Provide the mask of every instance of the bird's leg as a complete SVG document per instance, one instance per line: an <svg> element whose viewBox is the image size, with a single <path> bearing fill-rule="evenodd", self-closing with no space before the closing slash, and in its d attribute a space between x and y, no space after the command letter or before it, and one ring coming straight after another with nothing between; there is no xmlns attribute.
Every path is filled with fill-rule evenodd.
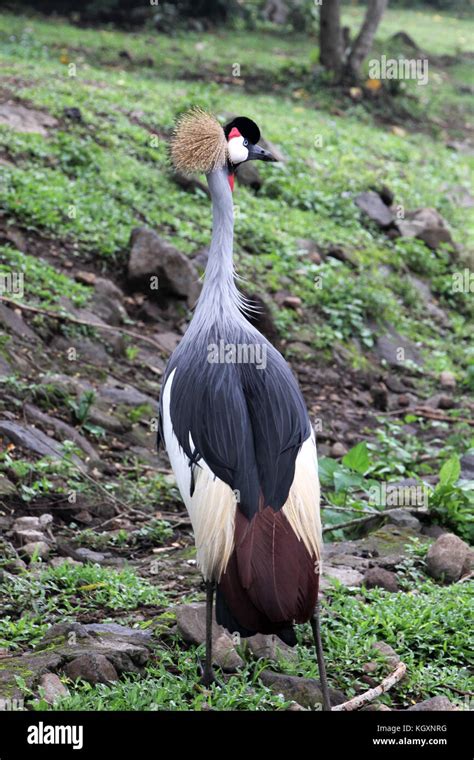
<svg viewBox="0 0 474 760"><path fill-rule="evenodd" d="M311 626L313 634L317 658L323 701L323 711L330 711L331 707L328 684L327 680L325 664L322 646L320 626L320 612L319 601L317 601L314 613L311 619Z"/></svg>
<svg viewBox="0 0 474 760"><path fill-rule="evenodd" d="M203 669L202 681L205 686L209 686L216 681L212 666L212 633L213 611L214 583L213 581L205 581L206 589L206 643L204 670Z"/></svg>

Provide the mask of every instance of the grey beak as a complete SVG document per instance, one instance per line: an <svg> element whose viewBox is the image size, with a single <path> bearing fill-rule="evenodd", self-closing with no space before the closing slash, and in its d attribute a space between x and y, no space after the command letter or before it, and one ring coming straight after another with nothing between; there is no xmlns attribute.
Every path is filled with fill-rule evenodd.
<svg viewBox="0 0 474 760"><path fill-rule="evenodd" d="M254 145L249 143L248 148L248 156L247 160L260 160L270 162L275 162L278 160L268 151L257 145Z"/></svg>

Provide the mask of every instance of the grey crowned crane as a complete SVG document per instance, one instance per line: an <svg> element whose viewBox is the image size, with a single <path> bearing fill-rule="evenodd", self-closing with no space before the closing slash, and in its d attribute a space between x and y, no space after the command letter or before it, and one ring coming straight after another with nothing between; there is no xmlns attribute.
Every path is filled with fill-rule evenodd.
<svg viewBox="0 0 474 760"><path fill-rule="evenodd" d="M319 503L320 498L315 437L299 387L285 359L244 316L248 306L235 285L233 263L233 190L235 169L248 160L276 161L270 153L259 146L260 132L254 121L238 116L223 128L213 116L194 108L177 121L170 152L176 169L186 173L205 172L212 200L213 216L212 240L202 290L191 324L169 361L163 381L160 402L160 437L164 441L183 501L191 518L197 550L197 562L206 583L206 654L202 681L207 684L213 682L211 629L214 592L216 588L216 620L230 632L246 637L256 633L275 634L291 646L297 642L293 625L311 620L326 709L329 703L320 638L317 605L322 542Z"/></svg>

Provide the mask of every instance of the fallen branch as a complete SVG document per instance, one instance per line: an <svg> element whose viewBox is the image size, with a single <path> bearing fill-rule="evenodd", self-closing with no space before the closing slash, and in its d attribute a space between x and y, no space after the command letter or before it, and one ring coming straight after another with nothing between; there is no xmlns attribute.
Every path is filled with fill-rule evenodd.
<svg viewBox="0 0 474 760"><path fill-rule="evenodd" d="M343 703L333 707L331 711L354 711L359 709L366 705L385 693L397 683L405 676L407 668L404 662L400 662L395 670L388 676L377 686Z"/></svg>
<svg viewBox="0 0 474 760"><path fill-rule="evenodd" d="M412 409L406 410L407 413L417 415L429 419L448 422L453 424L460 422L466 423L471 426L474 426L474 420L468 418L460 417L451 417L447 415L443 414L439 414L436 410L426 407L415 407L415 409L411 410Z"/></svg>
<svg viewBox="0 0 474 760"><path fill-rule="evenodd" d="M90 321L78 318L63 312L57 313L29 305L24 304L0 295L0 301L20 310L42 315L60 321L66 321L77 324L98 329L120 333L128 336L140 341L146 342L154 346L158 351L163 352L163 348L153 338L119 327Z"/></svg>
<svg viewBox="0 0 474 760"><path fill-rule="evenodd" d="M394 508L387 509L382 512L369 512L363 517L354 519L331 526L327 526L323 528L323 533L330 532L343 528L352 527L352 526L366 522L375 517L379 517L382 518L392 512L397 511L402 508L406 508L410 510L410 512L423 513L427 513L427 510L423 507L415 508L417 507L392 507Z"/></svg>

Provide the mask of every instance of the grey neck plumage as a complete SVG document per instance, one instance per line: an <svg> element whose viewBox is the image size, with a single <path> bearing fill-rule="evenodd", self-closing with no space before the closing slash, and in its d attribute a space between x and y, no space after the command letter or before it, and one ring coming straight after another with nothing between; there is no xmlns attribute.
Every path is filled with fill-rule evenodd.
<svg viewBox="0 0 474 760"><path fill-rule="evenodd" d="M187 333L192 335L201 334L208 331L211 325L223 330L233 327L251 327L240 311L245 308L245 301L235 285L233 259L233 239L234 219L232 193L229 185L227 168L214 170L207 177L212 200L213 218L212 238L202 291L190 326Z"/></svg>

